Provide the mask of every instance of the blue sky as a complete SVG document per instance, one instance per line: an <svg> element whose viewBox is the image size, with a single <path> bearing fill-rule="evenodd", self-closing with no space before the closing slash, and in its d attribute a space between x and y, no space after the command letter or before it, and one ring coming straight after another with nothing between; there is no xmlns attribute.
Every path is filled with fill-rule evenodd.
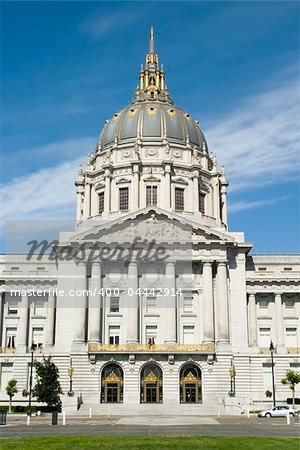
<svg viewBox="0 0 300 450"><path fill-rule="evenodd" d="M75 215L75 180L78 162L85 163L87 155L93 151L104 121L127 104L133 96L139 69L147 51L149 27L155 26L156 49L163 64L171 97L200 122L208 141L209 149L216 153L219 165L225 164L229 181L229 223L231 231L245 231L247 241L254 242L254 253L292 253L300 251L299 158L299 45L300 39L299 2L200 2L1 2L1 169L0 192L2 220L73 219Z"/></svg>

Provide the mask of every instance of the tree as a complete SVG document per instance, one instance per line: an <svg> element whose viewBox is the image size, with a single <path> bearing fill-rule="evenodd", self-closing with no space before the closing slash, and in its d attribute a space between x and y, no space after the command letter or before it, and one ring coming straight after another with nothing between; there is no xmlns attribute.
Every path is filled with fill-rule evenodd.
<svg viewBox="0 0 300 450"><path fill-rule="evenodd" d="M59 379L59 371L57 367L51 360L51 356L47 357L43 357L43 361L35 361L34 365L36 369L36 383L34 389L35 395L38 401L41 402L46 403L49 408L53 408L54 407L59 408L61 405L60 394L63 394L60 384Z"/></svg>
<svg viewBox="0 0 300 450"><path fill-rule="evenodd" d="M295 388L298 383L300 383L300 373L290 370L289 369L286 373L285 379L284 377L281 381L281 383L284 385L289 385L290 388L292 392L293 406L294 409L295 407Z"/></svg>
<svg viewBox="0 0 300 450"><path fill-rule="evenodd" d="M6 391L8 396L9 396L9 413L11 413L12 409L12 400L15 394L18 393L17 382L17 380L13 379L11 379L8 383L6 387Z"/></svg>

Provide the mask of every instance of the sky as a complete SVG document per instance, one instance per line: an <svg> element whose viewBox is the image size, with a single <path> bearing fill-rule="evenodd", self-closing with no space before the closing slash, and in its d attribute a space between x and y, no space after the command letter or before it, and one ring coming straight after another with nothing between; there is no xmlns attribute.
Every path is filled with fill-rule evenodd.
<svg viewBox="0 0 300 450"><path fill-rule="evenodd" d="M9 2L1 1L1 141L0 213L2 224L12 220L20 221L61 220L66 228L66 220L75 218L76 194L74 183L79 162L85 164L89 153L93 152L105 120L128 104L134 95L140 64L144 62L148 47L149 28L152 24L155 29L156 50L165 69L170 95L174 101L200 123L210 150L216 154L219 167L225 165L229 185L228 198L230 231L245 231L246 241L254 244L253 253L300 253L300 191L299 187L300 151L299 101L300 45L300 7L298 2L279 1L239 2L224 1L116 2L71 2ZM2 235L0 251L5 251L5 239Z"/></svg>

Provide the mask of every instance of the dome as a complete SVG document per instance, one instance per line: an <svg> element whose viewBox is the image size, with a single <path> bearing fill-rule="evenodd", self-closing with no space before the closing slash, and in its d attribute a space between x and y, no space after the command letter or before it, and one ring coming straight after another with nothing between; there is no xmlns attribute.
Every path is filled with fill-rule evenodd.
<svg viewBox="0 0 300 450"><path fill-rule="evenodd" d="M188 114L170 102L154 101L146 101L140 102L134 102L114 115L111 119L107 121L101 134L99 140L99 146L103 148L117 140L118 144L134 141L139 137L145 145L147 141L151 142L160 141L166 139L170 142L178 143L184 145L190 143L201 148L205 140L198 123Z"/></svg>
<svg viewBox="0 0 300 450"><path fill-rule="evenodd" d="M98 150L104 149L114 143L119 144L135 143L137 139L142 139L143 145L152 142L159 143L166 140L170 143L185 145L190 144L201 149L206 145L205 139L200 129L199 122L192 119L190 115L174 105L174 102L170 99L168 88L165 81L164 65L159 65L158 56L155 52L154 47L154 39L153 28L151 28L150 35L149 52L146 56L146 64L141 66L139 77L139 83L136 89L134 98L130 104L124 109L115 114L110 120L106 121L105 125L98 142Z"/></svg>

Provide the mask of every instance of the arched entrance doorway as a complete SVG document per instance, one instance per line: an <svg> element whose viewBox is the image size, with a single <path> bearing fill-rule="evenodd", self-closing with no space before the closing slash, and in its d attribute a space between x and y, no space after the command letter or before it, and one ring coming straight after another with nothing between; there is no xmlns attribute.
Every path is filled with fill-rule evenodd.
<svg viewBox="0 0 300 450"><path fill-rule="evenodd" d="M163 387L163 374L161 368L157 364L153 363L149 363L144 366L141 371L140 397L140 403L162 403L163 397L162 391Z"/></svg>
<svg viewBox="0 0 300 450"><path fill-rule="evenodd" d="M123 401L123 378L124 380L123 369L117 364L109 364L104 367L102 371L101 380L101 403L119 403Z"/></svg>
<svg viewBox="0 0 300 450"><path fill-rule="evenodd" d="M180 403L202 403L202 388L201 371L199 367L195 364L186 364L181 368L180 373Z"/></svg>

